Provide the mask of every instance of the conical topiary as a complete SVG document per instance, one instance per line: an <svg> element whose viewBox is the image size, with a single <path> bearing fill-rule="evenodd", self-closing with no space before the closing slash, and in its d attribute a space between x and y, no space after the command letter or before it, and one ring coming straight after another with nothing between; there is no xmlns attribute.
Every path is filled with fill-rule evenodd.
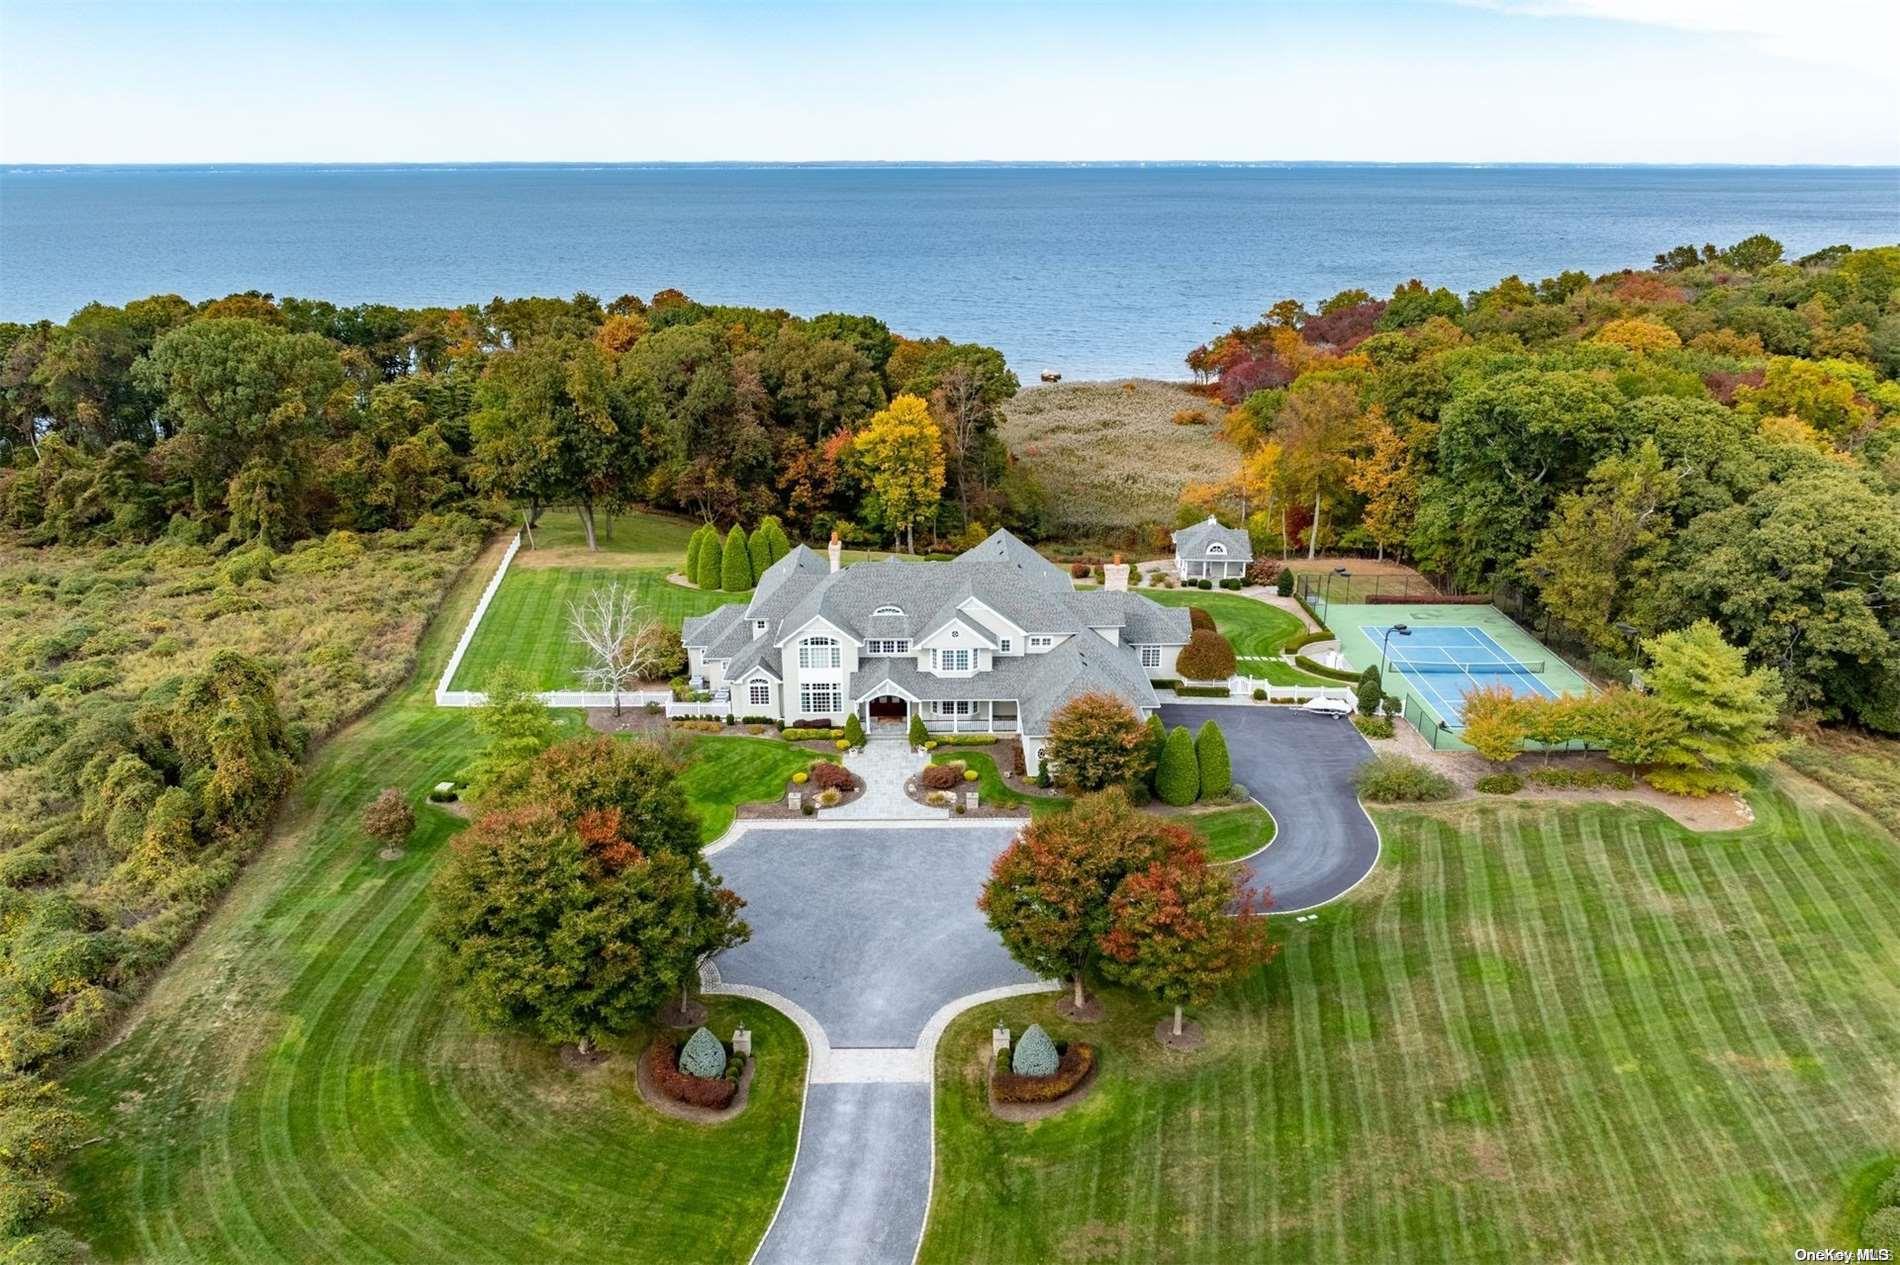
<svg viewBox="0 0 1900 1265"><path fill-rule="evenodd" d="M689 1038L680 1052L677 1066L686 1074L707 1079L715 1079L724 1075L727 1063L727 1055L721 1042L706 1027L700 1026Z"/></svg>
<svg viewBox="0 0 1900 1265"><path fill-rule="evenodd" d="M914 749L921 749L928 740L928 730L919 712L913 711L908 726L908 743Z"/></svg>
<svg viewBox="0 0 1900 1265"><path fill-rule="evenodd" d="M848 715L844 728L844 738L853 748L865 746L866 735L861 721L857 713L854 711Z"/></svg>
<svg viewBox="0 0 1900 1265"><path fill-rule="evenodd" d="M769 539L762 525L755 528L748 539L748 552L755 583L758 576L762 576L773 560L770 555Z"/></svg>
<svg viewBox="0 0 1900 1265"><path fill-rule="evenodd" d="M1011 1071L1018 1076L1040 1077L1054 1076L1059 1066L1059 1057L1053 1041L1039 1024L1032 1024L1024 1033L1012 1052Z"/></svg>
<svg viewBox="0 0 1900 1265"><path fill-rule="evenodd" d="M1210 720L1203 724L1196 737L1195 748L1200 778L1200 795L1206 799L1217 799L1227 795L1232 786L1231 762L1224 735L1214 721Z"/></svg>
<svg viewBox="0 0 1900 1265"><path fill-rule="evenodd" d="M689 578L700 588L717 589L719 581L720 537L716 528L710 522L700 528L698 549L694 559L694 569Z"/></svg>
<svg viewBox="0 0 1900 1265"><path fill-rule="evenodd" d="M1145 743L1148 759L1148 769L1147 776L1151 790L1158 773L1163 752L1166 745L1168 733L1165 723L1157 712L1150 715L1146 721L1147 733Z"/></svg>
<svg viewBox="0 0 1900 1265"><path fill-rule="evenodd" d="M689 538L685 553L685 561L682 573L689 582L697 585L699 581L702 551L707 528L703 523Z"/></svg>
<svg viewBox="0 0 1900 1265"><path fill-rule="evenodd" d="M1162 801L1177 807L1192 804L1198 797L1200 790L1200 778L1193 740L1185 726L1177 726L1170 733L1162 755L1156 778L1156 794Z"/></svg>
<svg viewBox="0 0 1900 1265"><path fill-rule="evenodd" d="M723 545L719 587L727 591L743 591L754 587L747 541L743 528L735 523Z"/></svg>
<svg viewBox="0 0 1900 1265"><path fill-rule="evenodd" d="M771 562L776 562L791 552L791 543L779 519L775 516L768 515L759 523L759 530L767 535L769 557Z"/></svg>

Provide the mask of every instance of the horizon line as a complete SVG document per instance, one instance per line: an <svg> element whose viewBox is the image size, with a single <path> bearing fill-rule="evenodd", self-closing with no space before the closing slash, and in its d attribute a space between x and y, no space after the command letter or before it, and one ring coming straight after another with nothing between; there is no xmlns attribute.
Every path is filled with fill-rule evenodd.
<svg viewBox="0 0 1900 1265"><path fill-rule="evenodd" d="M0 172L49 172L87 170L298 169L469 169L473 168L686 169L1065 168L1333 168L1562 169L1879 170L1900 170L1900 162L1829 163L1823 162L1754 163L1716 161L1255 159L758 159L731 158L694 160L660 159L593 160L494 159L385 160L364 159L196 160L138 162L90 161L0 161Z"/></svg>

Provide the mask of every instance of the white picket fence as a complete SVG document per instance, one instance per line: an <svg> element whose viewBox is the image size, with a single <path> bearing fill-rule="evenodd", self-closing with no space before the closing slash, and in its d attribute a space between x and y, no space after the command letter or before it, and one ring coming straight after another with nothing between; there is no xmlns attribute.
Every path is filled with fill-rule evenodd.
<svg viewBox="0 0 1900 1265"><path fill-rule="evenodd" d="M1326 698L1352 702L1355 698L1353 687L1343 684L1336 686L1305 686L1276 684L1264 678L1236 676L1228 681L1230 697L1251 699L1255 689L1264 690L1269 703L1287 702L1301 704L1317 698Z"/></svg>

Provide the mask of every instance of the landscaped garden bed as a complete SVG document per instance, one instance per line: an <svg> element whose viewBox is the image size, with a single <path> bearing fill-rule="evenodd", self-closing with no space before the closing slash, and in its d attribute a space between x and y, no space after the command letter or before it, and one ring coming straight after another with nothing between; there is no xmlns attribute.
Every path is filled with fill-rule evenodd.
<svg viewBox="0 0 1900 1265"><path fill-rule="evenodd" d="M1058 1114L1085 1099L1093 1088L1098 1063L1096 1047L1084 1041L1054 1042L1039 1025L1031 1024L1013 1050L992 1054L988 1075L988 1103L990 1111L1001 1120L1024 1124Z"/></svg>
<svg viewBox="0 0 1900 1265"><path fill-rule="evenodd" d="M648 1046L637 1066L637 1086L644 1101L662 1114L699 1123L723 1123L739 1115L746 1107L756 1062L750 1056L720 1042L708 1029L702 1026L683 1042L672 1033L662 1033Z"/></svg>

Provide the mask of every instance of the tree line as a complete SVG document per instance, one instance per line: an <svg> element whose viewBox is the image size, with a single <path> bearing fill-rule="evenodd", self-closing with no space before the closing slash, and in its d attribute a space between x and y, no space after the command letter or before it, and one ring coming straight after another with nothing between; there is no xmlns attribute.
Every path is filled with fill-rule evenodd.
<svg viewBox="0 0 1900 1265"><path fill-rule="evenodd" d="M1228 408L1223 431L1243 451L1241 474L1231 482L1188 489L1182 517L1214 512L1249 529L1259 554L1330 549L1399 555L1459 590L1519 592L1610 671L1635 666L1642 641L1706 618L1757 667L1776 669L1792 710L1900 733L1900 246L1827 249L1789 262L1775 240L1758 234L1726 249L1676 247L1652 266L1593 277L1570 271L1532 283L1514 275L1466 297L1410 280L1384 299L1348 289L1309 309L1293 298L1188 354L1188 366Z"/></svg>
<svg viewBox="0 0 1900 1265"><path fill-rule="evenodd" d="M651 296L496 299L482 306L410 309L244 293L196 305L174 295L83 308L64 323L0 324L0 520L41 541L147 541L170 529L262 541L275 548L335 529L407 528L426 514L452 508L523 506L531 524L551 505L577 506L591 545L600 521L638 503L676 509L722 525L777 514L792 533L869 541L924 531L955 535L971 522L1002 522L1034 536L1041 526L1041 494L997 436L998 407L1019 388L999 351L980 345L899 336L874 317L704 305L670 289ZM876 418L927 427L932 452L919 461L885 451L913 436Z"/></svg>

